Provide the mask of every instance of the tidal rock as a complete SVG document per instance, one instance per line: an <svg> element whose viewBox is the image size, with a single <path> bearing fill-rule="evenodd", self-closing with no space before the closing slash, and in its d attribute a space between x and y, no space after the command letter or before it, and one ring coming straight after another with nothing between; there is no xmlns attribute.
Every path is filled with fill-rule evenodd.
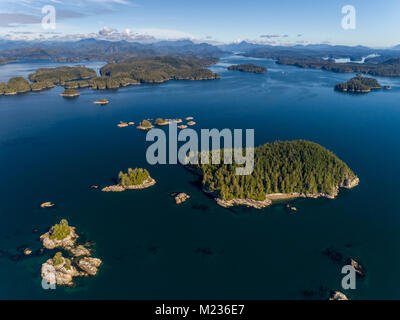
<svg viewBox="0 0 400 320"><path fill-rule="evenodd" d="M91 254L90 250L85 247L82 245L78 245L78 246L71 248L70 251L75 257L84 256L90 256Z"/></svg>
<svg viewBox="0 0 400 320"><path fill-rule="evenodd" d="M32 254L32 250L28 248L25 248L23 252L25 255L31 255Z"/></svg>
<svg viewBox="0 0 400 320"><path fill-rule="evenodd" d="M43 208L53 207L55 205L51 202L45 202L41 204L40 207Z"/></svg>
<svg viewBox="0 0 400 320"><path fill-rule="evenodd" d="M41 277L46 280L47 283L51 285L56 285L54 284L60 285L73 286L73 277L82 275L72 264L71 266L71 261L67 258L63 258L62 263L55 265L53 259L49 259L42 265L41 270Z"/></svg>
<svg viewBox="0 0 400 320"><path fill-rule="evenodd" d="M355 270L357 275L361 277L365 277L365 270L363 266L361 264L354 260L350 258L347 261L348 264L354 267Z"/></svg>
<svg viewBox="0 0 400 320"><path fill-rule="evenodd" d="M332 291L331 296L330 294L329 300L349 300L346 295L341 292L337 291Z"/></svg>
<svg viewBox="0 0 400 320"><path fill-rule="evenodd" d="M182 192L183 193L179 193L174 197L176 204L180 204L184 202L191 197L187 194Z"/></svg>
<svg viewBox="0 0 400 320"><path fill-rule="evenodd" d="M78 265L87 275L91 275L92 276L96 275L98 271L98 267L101 265L102 261L99 259L98 258L84 257L78 261Z"/></svg>
<svg viewBox="0 0 400 320"><path fill-rule="evenodd" d="M127 123L122 121L121 120L119 124L116 125L120 128L128 127L130 125Z"/></svg>

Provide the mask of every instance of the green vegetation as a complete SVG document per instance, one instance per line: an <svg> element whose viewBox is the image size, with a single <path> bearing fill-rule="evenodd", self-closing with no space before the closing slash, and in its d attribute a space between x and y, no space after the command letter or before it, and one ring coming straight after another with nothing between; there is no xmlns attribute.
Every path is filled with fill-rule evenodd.
<svg viewBox="0 0 400 320"><path fill-rule="evenodd" d="M35 72L29 75L29 80L33 82L46 81L59 85L64 85L65 81L78 80L89 79L93 78L97 76L96 72L92 69L80 66L72 67L67 67L63 67L51 68L43 68L39 69Z"/></svg>
<svg viewBox="0 0 400 320"><path fill-rule="evenodd" d="M78 91L75 89L65 89L61 95L64 96L68 97L72 97L79 96L80 95L79 91Z"/></svg>
<svg viewBox="0 0 400 320"><path fill-rule="evenodd" d="M59 85L64 86L66 90L62 95L71 96L79 95L78 91L66 91L81 88L85 88L90 87L95 90L115 89L131 85L137 85L141 83L158 83L170 80L197 80L216 79L221 76L212 72L204 67L216 63L217 59L207 58L202 59L197 58L156 57L154 58L138 59L134 58L118 63L114 63L108 64L101 69L102 76L97 76L96 72L92 69L80 66L72 67L42 68L29 75L29 80L34 83L31 85L24 77L19 77L11 78L7 84L0 82L0 95L4 94L8 95L31 91L39 91Z"/></svg>
<svg viewBox="0 0 400 320"><path fill-rule="evenodd" d="M261 73L265 73L267 70L268 69L262 66L258 66L254 64L250 63L246 64L233 65L228 67L228 70L233 70L245 72Z"/></svg>
<svg viewBox="0 0 400 320"><path fill-rule="evenodd" d="M52 260L53 260L53 265L56 266L62 264L64 261L64 259L61 252L57 252L54 256Z"/></svg>
<svg viewBox="0 0 400 320"><path fill-rule="evenodd" d="M65 238L69 235L71 231L67 220L63 219L62 219L59 224L55 224L50 230L50 234L49 238L53 240L61 240Z"/></svg>
<svg viewBox="0 0 400 320"><path fill-rule="evenodd" d="M294 192L315 194L320 193L333 194L336 188L344 183L348 179L354 178L355 174L349 169L347 165L332 153L316 143L302 140L293 141L268 143L255 149L255 155L254 172L250 175L244 176L236 175L235 169L236 165L215 164L207 164L189 165L203 177L202 182L205 189L216 193L221 199L230 200L235 198L265 200L266 194L277 193L290 193ZM220 157L223 159L223 149Z"/></svg>
<svg viewBox="0 0 400 320"><path fill-rule="evenodd" d="M400 64L394 60L390 59L381 63L376 64L370 63L337 63L333 60L325 60L318 58L311 59L307 58L303 59L293 58L282 58L277 61L278 64L289 65L304 68L320 69L328 71L343 73L350 73L359 72L363 74L375 76L396 77L400 77Z"/></svg>
<svg viewBox="0 0 400 320"><path fill-rule="evenodd" d="M166 120L165 122L165 119L161 118L157 118L155 121L156 126L157 125L161 125L165 124Z"/></svg>
<svg viewBox="0 0 400 320"><path fill-rule="evenodd" d="M168 57L155 57L157 58L134 59L129 59L120 63L114 63L108 64L101 69L101 75L113 78L120 78L131 79L143 83L155 83L164 82L170 80L195 80L216 79L220 77L220 75L216 74L205 68L207 66L215 62L215 59L184 58Z"/></svg>
<svg viewBox="0 0 400 320"><path fill-rule="evenodd" d="M31 90L34 91L39 91L47 89L52 88L56 85L50 81L38 81L40 82L36 82L32 84L31 85Z"/></svg>
<svg viewBox="0 0 400 320"><path fill-rule="evenodd" d="M29 83L25 78L21 77L14 77L10 79L6 85L4 82L0 83L0 94L4 94L8 95L21 93L28 92L31 90Z"/></svg>
<svg viewBox="0 0 400 320"><path fill-rule="evenodd" d="M360 75L356 76L358 77L354 77L349 80L345 83L343 83L335 85L334 89L338 91L349 92L359 92L363 93L370 92L372 88L373 89L378 89L383 87L378 83L379 82L375 79L371 78L363 77Z"/></svg>
<svg viewBox="0 0 400 320"><path fill-rule="evenodd" d="M150 178L150 174L149 173L146 169L138 168L133 169L129 168L127 173L120 172L118 176L119 184L123 186L139 185L143 183L145 181Z"/></svg>
<svg viewBox="0 0 400 320"><path fill-rule="evenodd" d="M139 123L139 127L148 128L154 127L153 126L151 122L147 120L144 120Z"/></svg>

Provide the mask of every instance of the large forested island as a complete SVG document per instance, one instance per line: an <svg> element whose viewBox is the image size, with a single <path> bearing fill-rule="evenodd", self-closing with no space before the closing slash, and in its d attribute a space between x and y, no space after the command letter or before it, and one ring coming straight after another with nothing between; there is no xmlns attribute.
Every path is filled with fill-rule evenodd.
<svg viewBox="0 0 400 320"><path fill-rule="evenodd" d="M360 75L357 76L352 78L346 82L335 85L335 90L338 91L356 93L367 93L371 91L373 89L378 89L382 88L382 87L376 79L365 77L363 77Z"/></svg>
<svg viewBox="0 0 400 320"><path fill-rule="evenodd" d="M108 64L101 69L101 75L116 79L121 78L125 78L132 79L141 83L155 83L164 82L170 80L203 80L216 79L220 77L219 75L205 68L206 67L217 62L216 59L183 58L169 57L155 57L157 58L134 59L129 59L120 63L114 63Z"/></svg>
<svg viewBox="0 0 400 320"><path fill-rule="evenodd" d="M202 59L198 58L156 57L153 58L137 59L129 59L120 63L112 63L108 64L101 69L101 76L97 76L96 72L92 69L81 66L71 67L42 68L29 75L30 84L27 79L20 77L11 78L7 83L0 83L0 95L14 95L20 93L32 91L39 91L59 85L63 86L67 89L74 89L91 87L93 89L115 89L130 85L137 85L143 83L159 83L171 80L208 80L217 79L221 76L205 68L217 62L217 59L209 58Z"/></svg>
<svg viewBox="0 0 400 320"><path fill-rule="evenodd" d="M385 61L378 63L356 63L352 62L346 63L337 63L333 60L330 59L326 60L319 58L306 58L302 59L294 58L281 58L277 60L277 64L296 66L296 67L305 68L319 69L336 72L343 73L351 73L355 72L375 76L396 77L400 77L400 64L398 60L394 59L389 59Z"/></svg>
<svg viewBox="0 0 400 320"><path fill-rule="evenodd" d="M246 72L260 73L265 73L267 70L267 68L262 66L260 66L250 63L246 64L233 65L228 67L228 70L232 70Z"/></svg>
<svg viewBox="0 0 400 320"><path fill-rule="evenodd" d="M202 183L204 191L211 193L216 197L218 203L223 206L229 206L237 204L242 204L258 208L270 205L272 200L279 199L286 199L300 197L322 197L335 198L340 187L351 188L357 185L359 180L352 170L334 154L316 143L302 140L268 143L254 149L255 160L253 174L245 176L236 175L236 165L208 164L188 165L189 169L193 170L202 176ZM221 150L221 159L223 159L223 150Z"/></svg>

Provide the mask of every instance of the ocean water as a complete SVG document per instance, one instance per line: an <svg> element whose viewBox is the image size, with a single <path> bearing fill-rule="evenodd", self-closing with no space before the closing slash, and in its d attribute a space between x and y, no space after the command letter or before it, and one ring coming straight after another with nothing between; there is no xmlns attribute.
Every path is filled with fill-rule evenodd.
<svg viewBox="0 0 400 320"><path fill-rule="evenodd" d="M365 95L352 95L335 92L333 86L350 78L352 74L338 74L278 65L269 60L227 56L210 69L221 73L221 79L213 81L172 81L163 84L135 86L104 92L83 89L77 99L64 99L59 96L62 88L10 97L0 97L0 299L199 299L325 299L318 294L320 286L342 291L352 299L400 299L400 281L397 274L400 264L399 182L400 178L400 79L378 78L381 83L393 87L390 91L379 90ZM335 153L351 167L362 182L354 190L342 190L337 199L304 199L291 201L299 210L293 214L284 210L285 202L260 210L238 207L231 209L222 208L200 191L197 177L178 165L152 166L146 163L145 152L149 143L145 141L145 134L134 127L117 128L119 121L139 121L146 118L194 116L197 125L193 128L254 128L256 145L277 140L307 139L319 143ZM43 256L16 257L18 247L27 246L35 250L41 247L38 237L63 217L76 228L82 240L94 241L94 256L102 259L103 263L97 276L76 280L76 287L44 291L41 286L40 265L55 252L47 250ZM93 184L104 186L112 184L119 171L130 167L146 167L157 181L155 186L145 190L109 193L88 189ZM341 267L321 252L328 247L332 247L362 263L367 270L367 278L357 281L357 290L341 290ZM225 70L230 64L252 62L268 67L268 72L262 75ZM193 197L178 207L169 193L182 190ZM0 66L0 75L14 76L12 65ZM105 97L111 102L106 106L93 105L93 100ZM50 200L57 205L49 209L40 209L39 204ZM316 295L304 297L304 290L312 290ZM22 68L31 69L35 66L29 64Z"/></svg>

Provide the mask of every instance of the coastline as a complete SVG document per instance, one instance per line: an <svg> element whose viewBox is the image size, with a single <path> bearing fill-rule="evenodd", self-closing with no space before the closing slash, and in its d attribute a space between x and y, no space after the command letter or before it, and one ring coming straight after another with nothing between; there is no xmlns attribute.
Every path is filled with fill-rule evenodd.
<svg viewBox="0 0 400 320"><path fill-rule="evenodd" d="M148 188L156 184L156 180L152 178L148 179L141 184L139 185L123 186L119 184L115 185L113 185L102 188L101 192L122 192L127 190L131 190L144 189Z"/></svg>
<svg viewBox="0 0 400 320"><path fill-rule="evenodd" d="M225 200L217 197L215 192L207 190L203 188L203 192L212 196L219 206L226 208L241 205L258 209L262 209L267 207L271 205L275 201L279 201L290 200L300 198L308 198L315 199L323 197L330 199L335 199L339 193L340 188L351 189L357 186L360 181L358 177L356 177L351 180L347 179L345 182L340 185L335 187L333 194L321 193L317 193L313 194L305 193L294 192L290 193L274 193L266 195L265 200L245 199L240 199L240 198L229 200Z"/></svg>

